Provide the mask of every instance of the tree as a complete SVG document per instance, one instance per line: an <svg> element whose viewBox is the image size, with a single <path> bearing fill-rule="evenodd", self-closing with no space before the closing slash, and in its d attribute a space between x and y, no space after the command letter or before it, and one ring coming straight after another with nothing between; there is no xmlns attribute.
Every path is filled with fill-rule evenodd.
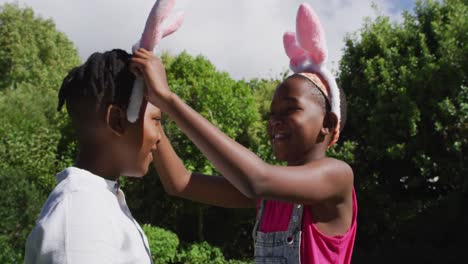
<svg viewBox="0 0 468 264"><path fill-rule="evenodd" d="M17 4L4 4L0 9L0 113L0 169L0 214L3 220L0 229L1 245L9 245L15 254L11 255L5 246L5 250L9 255L21 260L27 234L31 231L46 196L55 184L54 175L72 161L65 151L58 152L57 147L61 137L60 128L66 124L67 119L64 113L56 113L57 93L62 79L71 67L79 64L79 57L71 42L62 33L58 32L52 21L36 17L31 8L19 8Z"/></svg>
<svg viewBox="0 0 468 264"><path fill-rule="evenodd" d="M70 69L80 63L77 51L63 33L57 31L53 21L35 17L31 8L20 8L15 4L6 4L0 7L0 61L0 110L5 114L0 117L0 153L2 173L11 177L28 175L44 180L39 184L44 188L51 188L55 181L52 177L62 165L59 161L68 159L56 151L57 143L61 137L59 129L66 124L68 119L65 113L57 113L56 109L57 101L57 92L63 78Z"/></svg>
<svg viewBox="0 0 468 264"><path fill-rule="evenodd" d="M77 65L80 61L75 48L70 40L61 32L56 29L55 25L51 19L45 19L35 16L32 8L19 8L17 4L6 4L0 7L0 36L0 77L0 91L8 88L15 89L19 83L27 83L32 84L39 88L52 89L56 91L58 87L65 75L72 67Z"/></svg>
<svg viewBox="0 0 468 264"><path fill-rule="evenodd" d="M341 61L339 80L348 97L348 124L343 137L354 145L353 155L360 207L358 246L366 249L384 247L395 241L401 242L404 235L400 230L408 223L433 210L453 193L466 194L468 190L467 170L468 94L467 81L468 35L467 2L460 0L447 0L443 2L430 1L418 2L413 14L405 11L403 23L391 23L387 17L379 17L372 21L368 21L358 33L347 38L343 57ZM438 220L449 217L443 214Z"/></svg>

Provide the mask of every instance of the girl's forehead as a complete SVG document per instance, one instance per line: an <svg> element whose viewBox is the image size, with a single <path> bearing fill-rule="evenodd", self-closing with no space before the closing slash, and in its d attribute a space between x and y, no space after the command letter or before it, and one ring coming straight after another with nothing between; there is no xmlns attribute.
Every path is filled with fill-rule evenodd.
<svg viewBox="0 0 468 264"><path fill-rule="evenodd" d="M299 78L290 78L279 84L274 94L274 98L278 99L290 97L294 97L298 99L306 95L310 92L310 86L307 81Z"/></svg>

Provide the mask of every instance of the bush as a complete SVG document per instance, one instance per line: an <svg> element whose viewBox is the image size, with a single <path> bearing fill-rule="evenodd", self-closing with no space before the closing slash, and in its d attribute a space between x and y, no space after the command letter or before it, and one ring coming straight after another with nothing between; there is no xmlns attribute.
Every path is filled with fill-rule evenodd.
<svg viewBox="0 0 468 264"><path fill-rule="evenodd" d="M151 255L155 264L164 263L170 263L174 261L177 254L177 249L179 244L179 240L176 234L172 233L173 232L158 227L154 227L145 223L142 228L148 239L150 247Z"/></svg>
<svg viewBox="0 0 468 264"><path fill-rule="evenodd" d="M19 254L15 252L15 251L9 243L8 241L8 237L3 235L0 235L0 263L20 263L22 260L22 256Z"/></svg>
<svg viewBox="0 0 468 264"><path fill-rule="evenodd" d="M220 249L212 246L206 242L200 242L202 243L191 244L187 249L182 251L178 256L179 262L189 264L204 264L209 263L218 264L222 264L227 263Z"/></svg>
<svg viewBox="0 0 468 264"><path fill-rule="evenodd" d="M36 219L41 209L42 203L46 198L42 193L38 191L35 185L20 177L0 176L0 219L3 219L0 222L0 263L12 263L12 261L5 261L5 258L10 258L13 256L22 257L19 252L23 252L26 239L27 236L32 229ZM16 253L12 255L13 250Z"/></svg>
<svg viewBox="0 0 468 264"><path fill-rule="evenodd" d="M179 239L177 235L172 232L159 227L155 227L145 223L142 228L148 239L152 258L155 264L177 263L192 264L203 264L207 263L220 264L247 264L252 262L248 262L237 260L225 260L223 254L219 248L212 246L206 242L191 244L186 249L179 247Z"/></svg>

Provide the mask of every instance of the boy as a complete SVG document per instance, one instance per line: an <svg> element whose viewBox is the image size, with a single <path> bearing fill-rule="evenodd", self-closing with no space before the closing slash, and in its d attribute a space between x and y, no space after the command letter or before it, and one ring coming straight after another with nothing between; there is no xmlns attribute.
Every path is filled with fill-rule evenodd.
<svg viewBox="0 0 468 264"><path fill-rule="evenodd" d="M161 111L150 103L144 102L141 107L138 120L134 123L127 122L126 110L135 77L129 69L131 55L122 50L113 50L103 53L95 53L82 65L73 69L64 80L60 89L58 111L65 104L78 138L79 152L74 166L66 169L57 175L57 185L50 195L43 208L35 227L29 236L26 244L25 263L152 263L147 239L137 222L133 218L126 204L124 195L117 182L119 175L140 177L146 174L148 167L161 136L160 123Z"/></svg>

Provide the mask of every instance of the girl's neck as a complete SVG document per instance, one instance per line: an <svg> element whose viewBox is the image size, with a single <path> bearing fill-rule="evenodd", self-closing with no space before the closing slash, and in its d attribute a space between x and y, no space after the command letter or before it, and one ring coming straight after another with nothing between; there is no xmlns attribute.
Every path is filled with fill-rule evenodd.
<svg viewBox="0 0 468 264"><path fill-rule="evenodd" d="M120 175L120 174L113 164L115 164L110 156L104 152L101 148L94 146L81 146L79 152L75 162L75 166L82 169L86 170L96 175L108 180L116 181Z"/></svg>

